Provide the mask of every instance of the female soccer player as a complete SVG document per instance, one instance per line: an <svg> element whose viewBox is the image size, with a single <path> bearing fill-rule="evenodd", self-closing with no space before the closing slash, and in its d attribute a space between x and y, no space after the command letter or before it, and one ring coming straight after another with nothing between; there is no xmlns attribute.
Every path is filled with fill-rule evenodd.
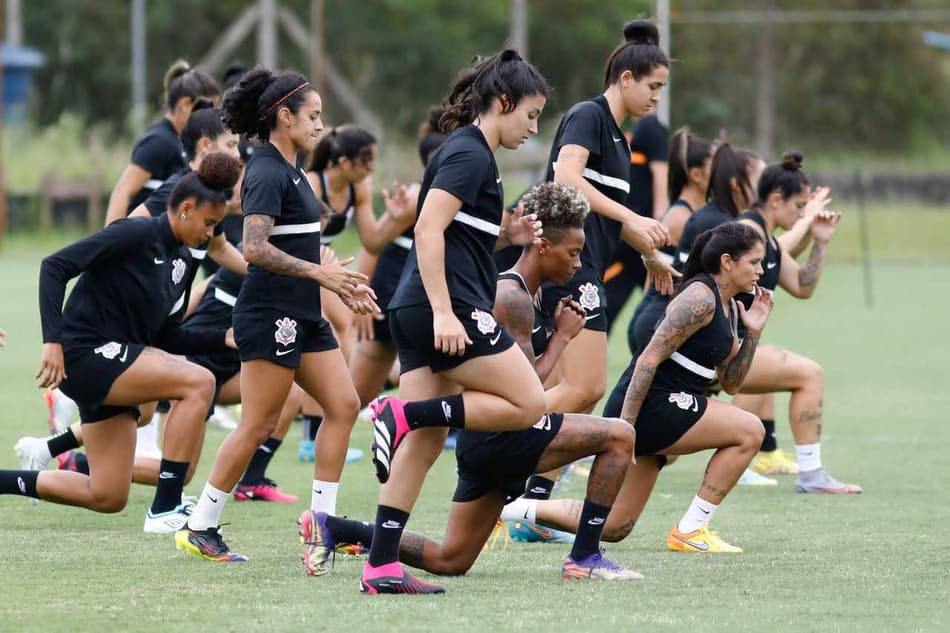
<svg viewBox="0 0 950 633"><path fill-rule="evenodd" d="M588 483L588 496L579 515L578 536L562 566L563 579L634 580L642 577L606 559L599 549L601 531L631 457L633 438L632 427L621 420L605 420L585 415L549 414L528 430L490 433L461 430L456 451L459 477L442 544L416 534L404 532L398 547L401 561L440 575L462 575L470 569L490 535L504 504L525 491L525 479L535 472L543 472L589 455L596 455ZM537 215L544 227L540 243L526 248L514 268L499 275L494 314L510 334L542 380L548 376L569 340L583 329L584 310L568 297L562 300L553 316L540 309L540 289L542 282L566 283L581 265L579 257L584 243L584 219L590 207L581 193L566 185L548 182L535 187L522 198L525 212ZM311 512L301 524L303 537L313 543L321 569L326 570L327 557L341 544L372 545L374 534L373 525ZM388 588L401 593L433 592L430 584L413 579L389 582ZM519 519L529 515L517 501L504 510L516 512Z"/></svg>
<svg viewBox="0 0 950 633"><path fill-rule="evenodd" d="M212 77L203 71L191 68L185 60L178 60L167 71L164 79L165 95L165 112L162 119L148 128L145 134L137 141L132 153L131 161L120 176L111 194L106 213L106 225L125 216L144 201L149 194L159 188L164 180L186 166L186 159L179 136L189 117L195 101L202 97L214 100L220 98L220 87Z"/></svg>
<svg viewBox="0 0 950 633"><path fill-rule="evenodd" d="M295 73L276 74L261 67L246 73L227 94L222 107L226 126L234 132L258 138L265 144L253 154L245 170L241 196L244 221L243 251L250 268L234 307L233 322L241 360L242 422L225 438L218 452L211 474L185 528L175 534L176 546L199 557L218 562L246 561L246 557L229 551L218 530L224 504L259 446L272 434L294 380L323 406L327 416L319 431L311 508L335 514L336 494L351 429L360 407L338 345L320 311L319 289L322 285L336 293L356 312L378 311L363 275L344 269L347 260L329 265L320 265L320 206L297 159L298 153L312 151L321 130L321 98L306 79Z"/></svg>
<svg viewBox="0 0 950 633"><path fill-rule="evenodd" d="M40 297L44 344L39 376L42 388L58 386L79 405L90 468L90 476L68 471L0 471L0 493L19 494L104 512L119 512L126 504L131 481L138 404L166 399L179 401L165 424L170 447L162 459L160 477L149 517L186 513L180 505L183 480L213 394L213 379L208 371L171 353L223 350L234 343L229 331L180 328L181 309L187 302L188 288L184 281L190 262L189 248L206 241L221 218L241 167L229 156L214 155L205 160L199 171L182 178L171 195L168 212L159 218L134 218L118 222L44 259L41 268ZM81 275L63 310L63 300L68 280Z"/></svg>
<svg viewBox="0 0 950 633"><path fill-rule="evenodd" d="M321 244L330 245L350 222L355 222L362 246L368 254L376 255L405 228L404 219L411 214L400 205L389 204L377 220L372 205L372 175L378 150L377 138L365 130L351 124L332 128L323 134L307 165L307 176L316 194L325 203L328 213L322 220ZM351 358L357 335L353 329L354 315L331 293L324 291L322 295L323 312L331 324L347 359Z"/></svg>
<svg viewBox="0 0 950 633"><path fill-rule="evenodd" d="M641 117L654 109L669 75L669 61L659 46L659 36L656 27L648 21L633 21L624 27L624 42L615 49L608 60L603 95L578 103L567 112L559 125L550 154L547 179L575 186L589 199L592 212L588 217L585 231L587 238L581 260L584 266L566 287L545 292L548 309L564 296L573 296L588 313L585 331L575 338L562 356L560 384L547 395L552 410L590 412L606 389L607 345L603 272L610 262L621 236L641 253L655 284L666 293L672 289L671 267L658 258L655 249L667 243L669 232L655 219L641 217L626 207L626 201L630 191L630 151L620 126L629 117Z"/></svg>
<svg viewBox="0 0 950 633"><path fill-rule="evenodd" d="M372 402L375 432L373 458L382 487L373 543L361 580L362 592L395 592L411 583L419 593L442 589L412 578L397 562L399 540L428 469L440 453L448 427L485 431L520 430L538 422L546 407L543 388L525 356L514 348L514 340L492 317L497 273L491 254L496 247L537 241L541 229L534 216L516 212L504 223L501 179L493 154L500 146L515 149L537 130L537 120L543 110L548 89L544 78L513 49L500 52L461 72L450 91L441 123L443 131L454 131L431 157L423 181L414 242L390 307L390 329L399 354L401 369L400 398L382 398Z"/></svg>
<svg viewBox="0 0 950 633"><path fill-rule="evenodd" d="M613 399L607 407L635 426L637 433L635 451L637 464L632 466L609 519L609 531L623 525L629 533L650 495L666 456L688 454L712 448L716 450L708 465L700 489L681 520L668 532L667 546L674 551L699 552L741 552L706 528L714 513L753 458L765 434L759 418L730 404L705 397L710 380L718 376L722 389L735 395L746 377L763 328L772 308L771 295L757 287L765 251L762 235L744 224L731 222L705 232L695 240L684 269L682 281L655 333L637 359L619 412ZM753 291L755 297L748 310L735 301L736 294ZM735 330L737 316L747 329L740 345Z"/></svg>
<svg viewBox="0 0 950 633"><path fill-rule="evenodd" d="M224 152L236 160L240 158L238 150L238 135L224 128L221 109L213 107L209 101L202 99L196 103L180 135L182 145L188 162L185 167L167 178L160 187L149 195L144 202L133 210L130 216L159 216L167 210L168 199L174 187L183 176L198 169L204 157L212 153ZM246 273L247 265L240 253L226 238L223 232L223 227L220 222L215 228L214 234L207 244L192 250L192 258L200 262L207 256L234 272L242 274Z"/></svg>
<svg viewBox="0 0 950 633"><path fill-rule="evenodd" d="M763 345L758 349L740 394L732 401L735 405L758 413L757 407L773 412L772 419L765 421L767 438L772 440L757 457L759 471L771 472L797 470L796 491L803 493L853 494L862 492L859 486L837 482L822 466L820 439L822 429L824 385L822 368L817 362L773 345ZM757 200L749 211L740 215L740 222L747 223L761 233L766 242L765 271L760 286L771 293L779 286L795 297L805 299L814 293L822 271L826 248L834 233L839 216L824 210L827 201L827 190L819 191L817 196L811 196L808 179L801 167L803 158L799 152L785 152L782 162L768 166L759 180ZM790 391L789 418L796 446L797 469L782 467L784 455L778 451L774 438L774 402L762 402L763 394L769 399L774 391ZM780 228L789 233L804 222L809 228L812 247L805 265L800 265L772 234Z"/></svg>

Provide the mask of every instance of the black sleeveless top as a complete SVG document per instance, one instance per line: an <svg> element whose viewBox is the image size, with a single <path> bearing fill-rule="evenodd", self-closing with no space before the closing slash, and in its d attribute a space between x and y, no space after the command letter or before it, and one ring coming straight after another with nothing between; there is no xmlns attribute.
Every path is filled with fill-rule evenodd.
<svg viewBox="0 0 950 633"><path fill-rule="evenodd" d="M321 171L315 172L320 176L322 187L321 199L331 211L322 229L320 237L321 244L330 244L346 227L352 221L355 211L355 187L351 182L348 186L348 198L347 205L344 210L338 212L330 205L328 190L329 186L325 173Z"/></svg>
<svg viewBox="0 0 950 633"><path fill-rule="evenodd" d="M714 316L711 322L696 332L679 347L671 356L658 366L651 388L669 392L689 392L699 394L706 393L710 381L716 378L716 367L726 359L731 351L736 336L734 328L736 309L734 302L730 302L729 315L725 313L719 291L713 279L705 274L700 274L687 282L687 287L695 283L704 283L714 294L716 305Z"/></svg>
<svg viewBox="0 0 950 633"><path fill-rule="evenodd" d="M536 358L541 356L545 351L548 345L550 337L554 331L554 318L542 309L541 298L541 287L537 292L532 298L534 309L534 322L531 340L533 351ZM517 281L526 294L530 295L525 281L521 275L513 270L507 270L498 275L499 280L505 279Z"/></svg>
<svg viewBox="0 0 950 633"><path fill-rule="evenodd" d="M775 237L768 232L764 218L757 211L750 210L738 215L737 220L747 219L753 221L759 226L766 237L765 242L765 256L762 262L763 273L758 282L758 286L772 294L778 286L781 268L782 252L779 244ZM743 304L746 309L750 308L754 298L753 294L744 292L736 295L735 299ZM740 339L744 338L745 332L745 327L740 318L737 324L737 332Z"/></svg>

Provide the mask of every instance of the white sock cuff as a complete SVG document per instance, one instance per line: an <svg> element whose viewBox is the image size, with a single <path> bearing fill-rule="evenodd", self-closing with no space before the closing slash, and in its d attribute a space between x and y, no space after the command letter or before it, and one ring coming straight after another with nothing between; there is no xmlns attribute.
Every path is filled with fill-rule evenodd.
<svg viewBox="0 0 950 633"><path fill-rule="evenodd" d="M536 523L536 518L538 499L527 499L519 497L504 507L501 514L502 521L526 521L530 523Z"/></svg>
<svg viewBox="0 0 950 633"><path fill-rule="evenodd" d="M202 530L220 526L220 519L225 503L232 493L215 488L209 481L205 485L188 521L189 528L196 530Z"/></svg>
<svg viewBox="0 0 950 633"><path fill-rule="evenodd" d="M313 479L312 483L311 510L318 512L325 512L331 515L336 515L336 502L339 485L339 482L329 482Z"/></svg>

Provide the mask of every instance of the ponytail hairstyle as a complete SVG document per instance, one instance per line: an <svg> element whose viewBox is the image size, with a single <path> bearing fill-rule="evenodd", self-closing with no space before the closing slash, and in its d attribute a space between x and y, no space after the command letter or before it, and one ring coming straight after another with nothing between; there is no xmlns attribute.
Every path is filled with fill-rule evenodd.
<svg viewBox="0 0 950 633"><path fill-rule="evenodd" d="M727 142L723 142L717 149L713 157L707 200L715 203L733 217L737 217L740 212L733 199L731 181L734 179L737 186L743 191L751 191L751 184L749 178L749 168L753 162L760 160L759 156L753 152L743 149L735 149Z"/></svg>
<svg viewBox="0 0 950 633"><path fill-rule="evenodd" d="M164 77L164 99L166 109L172 110L181 98L190 98L194 101L200 98L213 99L221 95L220 86L215 79L205 72L191 67L187 61L179 59L170 66Z"/></svg>
<svg viewBox="0 0 950 633"><path fill-rule="evenodd" d="M675 297L683 290L691 279L702 273L712 275L720 272L722 254L729 254L732 259L737 259L754 248L756 244L764 244L763 238L757 230L746 224L739 222L727 222L702 233L694 240Z"/></svg>
<svg viewBox="0 0 950 633"><path fill-rule="evenodd" d="M709 157L713 146L711 141L690 134L689 128L684 126L678 129L674 134L671 140L669 156L669 165L668 188L670 200L675 200L679 198L683 190L689 183L689 170L695 168L701 168Z"/></svg>
<svg viewBox="0 0 950 633"><path fill-rule="evenodd" d="M192 171L181 178L172 190L169 200L169 211L177 209L183 201L189 198L195 198L196 206L206 203L215 204L224 204L232 197L233 189L240 175L241 165L237 160L222 152L216 152L208 155L203 159L197 171Z"/></svg>
<svg viewBox="0 0 950 633"><path fill-rule="evenodd" d="M763 172L759 180L756 206L763 206L772 192L777 191L781 193L783 200L787 200L793 196L801 193L803 187L807 187L809 183L808 177L802 169L803 156L800 152L793 150L784 152L781 163L769 165Z"/></svg>
<svg viewBox="0 0 950 633"><path fill-rule="evenodd" d="M649 74L657 67L661 66L669 68L670 62L668 57L659 46L659 31L653 22L646 20L634 20L626 24L623 29L624 42L614 49L607 61L605 73L605 89L617 82L624 71L630 71L637 81Z"/></svg>
<svg viewBox="0 0 950 633"><path fill-rule="evenodd" d="M441 105L435 105L429 108L427 120L420 127L418 137L419 138L418 147L419 157L425 167L431 155L444 141L448 136L439 130L439 122L444 112L444 110Z"/></svg>
<svg viewBox="0 0 950 633"><path fill-rule="evenodd" d="M202 138L207 138L213 141L220 135L224 133L225 129L222 120L222 111L212 105L210 101L203 99L199 99L192 109L191 114L180 135L182 144L189 162L195 159L198 141Z"/></svg>
<svg viewBox="0 0 950 633"><path fill-rule="evenodd" d="M233 132L267 143L271 130L276 128L278 110L286 106L292 113L296 114L313 88L307 79L296 73L288 72L277 74L263 67L259 66L244 74L237 83L225 93L222 105L224 125Z"/></svg>
<svg viewBox="0 0 950 633"><path fill-rule="evenodd" d="M585 219L590 209L588 200L580 191L572 186L551 181L538 184L523 194L519 201L523 208L525 214L536 214L543 227L542 236L557 244L567 230L584 228Z"/></svg>
<svg viewBox="0 0 950 633"><path fill-rule="evenodd" d="M439 131L447 134L458 128L472 123L477 117L490 109L493 99L501 100L503 114L512 112L524 97L536 95L547 96L549 90L546 79L514 49L505 49L487 58L475 58L476 65L462 70L457 76L443 104L445 111L439 119Z"/></svg>
<svg viewBox="0 0 950 633"><path fill-rule="evenodd" d="M332 128L322 135L311 156L306 170L321 172L330 166L338 165L341 159L345 157L354 163L366 164L372 157L372 146L377 144L377 138L366 130L354 125L344 125Z"/></svg>

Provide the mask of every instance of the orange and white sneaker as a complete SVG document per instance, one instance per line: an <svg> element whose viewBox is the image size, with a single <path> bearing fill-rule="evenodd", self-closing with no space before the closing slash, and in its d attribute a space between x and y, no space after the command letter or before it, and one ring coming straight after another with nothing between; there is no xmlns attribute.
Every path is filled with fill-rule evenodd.
<svg viewBox="0 0 950 633"><path fill-rule="evenodd" d="M752 470L764 475L781 474L799 474L799 466L795 459L781 449L777 449L773 451L760 451L753 460L750 466Z"/></svg>
<svg viewBox="0 0 950 633"><path fill-rule="evenodd" d="M726 542L720 538L716 532L711 531L705 526L689 533L683 533L679 531L678 524L674 524L667 536L667 546L672 551L699 553L739 553L743 550Z"/></svg>

